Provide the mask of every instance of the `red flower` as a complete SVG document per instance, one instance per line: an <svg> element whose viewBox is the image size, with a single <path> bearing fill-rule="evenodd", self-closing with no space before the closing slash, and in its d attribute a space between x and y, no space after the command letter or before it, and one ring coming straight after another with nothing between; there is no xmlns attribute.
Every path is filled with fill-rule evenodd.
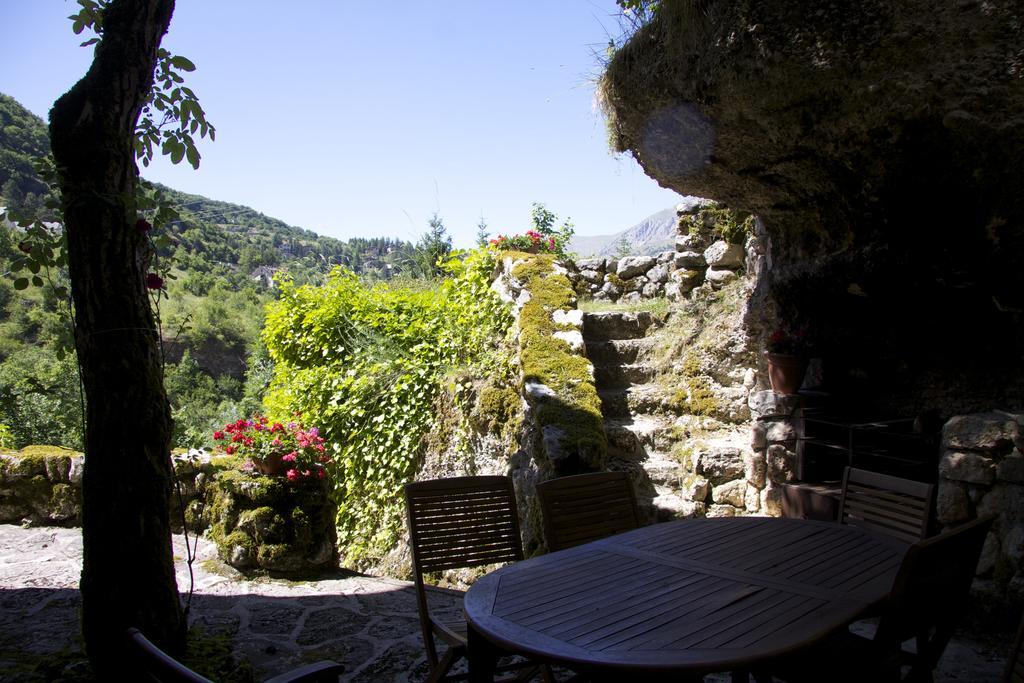
<svg viewBox="0 0 1024 683"><path fill-rule="evenodd" d="M236 450L234 446L228 445L230 446L225 447L225 452L229 455L230 455L234 454L235 450Z"/></svg>
<svg viewBox="0 0 1024 683"><path fill-rule="evenodd" d="M321 469L319 469L317 474L318 478L323 479L325 476L325 470Z"/></svg>
<svg viewBox="0 0 1024 683"><path fill-rule="evenodd" d="M136 229L140 232L145 233L152 229L152 225L146 220L141 218L136 221Z"/></svg>
<svg viewBox="0 0 1024 683"><path fill-rule="evenodd" d="M224 437L224 432L222 431L215 431L212 437L216 440L222 440Z"/></svg>
<svg viewBox="0 0 1024 683"><path fill-rule="evenodd" d="M245 438L241 432L235 432L232 437L232 442L236 443L241 442L245 439Z"/></svg>
<svg viewBox="0 0 1024 683"><path fill-rule="evenodd" d="M158 290L163 288L164 284L164 279L155 273L148 273L146 276L146 287L153 290Z"/></svg>

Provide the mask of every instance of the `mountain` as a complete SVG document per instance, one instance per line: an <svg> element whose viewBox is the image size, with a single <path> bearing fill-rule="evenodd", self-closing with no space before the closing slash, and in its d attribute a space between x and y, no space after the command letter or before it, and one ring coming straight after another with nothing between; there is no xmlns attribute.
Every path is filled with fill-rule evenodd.
<svg viewBox="0 0 1024 683"><path fill-rule="evenodd" d="M628 229L611 235L589 236L581 235L573 237L569 245L569 249L581 257L594 256L611 256L622 255L628 246L628 254L639 255L652 254L671 249L674 243L676 223L676 209L672 206L649 216Z"/></svg>
<svg viewBox="0 0 1024 683"><path fill-rule="evenodd" d="M689 208L706 200L697 197L685 196L677 205L663 210L649 216L626 230L610 235L574 235L569 244L569 250L581 257L596 256L614 256L626 254L633 255L654 255L660 252L673 249L676 236L677 210L679 206Z"/></svg>
<svg viewBox="0 0 1024 683"><path fill-rule="evenodd" d="M418 271L417 249L407 242L386 238L356 238L344 242L295 227L246 207L158 186L182 217L165 231L171 244L159 252L162 262L171 264L159 309L166 385L175 421L174 446L185 447L207 443L215 425L261 410L261 397L272 368L258 335L264 323L264 305L275 297L272 275L286 269L297 283L316 282L334 265L342 265L375 280ZM10 438L17 447L32 444L52 444L81 449L82 430L79 388L69 309L49 288L14 289L10 267L22 256L18 246L23 237L21 229L0 221L0 439ZM34 159L50 154L46 124L12 98L0 93L0 206L46 217L44 203L51 190L36 174ZM67 285L66 272L47 274Z"/></svg>
<svg viewBox="0 0 1024 683"><path fill-rule="evenodd" d="M249 207L189 194L156 184L179 211L183 220L170 231L173 245L170 250L182 270L209 270L214 264L228 267L242 276L266 279L266 269L286 267L301 279L313 272L324 272L334 265L343 265L358 273L386 279L403 271L413 248L408 242L386 238L356 238L346 241L325 237L265 215ZM50 189L37 177L33 159L50 154L47 125L10 96L0 93L0 205L13 209L38 210Z"/></svg>

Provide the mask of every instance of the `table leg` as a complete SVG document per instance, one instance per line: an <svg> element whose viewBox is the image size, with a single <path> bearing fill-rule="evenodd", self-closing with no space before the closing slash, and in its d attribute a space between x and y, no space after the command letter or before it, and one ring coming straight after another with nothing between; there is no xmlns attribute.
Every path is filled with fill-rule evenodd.
<svg viewBox="0 0 1024 683"><path fill-rule="evenodd" d="M470 683L493 683L498 659L498 651L489 641L478 633L471 625L467 623L467 659Z"/></svg>

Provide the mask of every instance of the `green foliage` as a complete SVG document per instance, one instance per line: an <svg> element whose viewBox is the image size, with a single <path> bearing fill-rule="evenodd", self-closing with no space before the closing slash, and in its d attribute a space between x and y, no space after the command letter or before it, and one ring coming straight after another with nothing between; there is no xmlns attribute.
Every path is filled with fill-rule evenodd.
<svg viewBox="0 0 1024 683"><path fill-rule="evenodd" d="M434 422L432 405L447 372L458 366L475 366L482 375L489 371L496 341L511 323L510 313L488 287L495 260L486 249L451 258L444 266L451 275L434 289L404 288L381 283L366 286L352 272L336 268L320 288L282 280L279 300L269 306L263 337L275 369L265 404L272 419L301 412L306 420L319 426L336 466L335 488L339 506L339 546L345 549L347 563L356 566L382 553L398 539L402 521L401 486L409 477L424 436Z"/></svg>
<svg viewBox="0 0 1024 683"><path fill-rule="evenodd" d="M5 424L0 423L0 449L5 450L11 450L15 448L14 436L12 430Z"/></svg>
<svg viewBox="0 0 1024 683"><path fill-rule="evenodd" d="M152 160L155 145L176 165L185 158L194 169L198 169L201 157L193 137L198 133L200 138L209 137L212 142L215 138L215 127L206 120L205 114L194 92L184 84L184 79L179 72L193 72L196 68L189 58L172 54L162 47L158 49L153 86L144 104L136 127L134 143L136 157L147 167ZM110 0L77 0L80 7L79 12L68 17L73 23L72 29L77 35L89 28L96 34L81 44L85 47L101 42L103 35L103 14Z"/></svg>
<svg viewBox="0 0 1024 683"><path fill-rule="evenodd" d="M0 205L17 210L38 208L38 202L45 200L49 193L49 186L38 177L34 161L49 154L49 141L46 126L40 119L20 105L15 99L0 93L0 199Z"/></svg>

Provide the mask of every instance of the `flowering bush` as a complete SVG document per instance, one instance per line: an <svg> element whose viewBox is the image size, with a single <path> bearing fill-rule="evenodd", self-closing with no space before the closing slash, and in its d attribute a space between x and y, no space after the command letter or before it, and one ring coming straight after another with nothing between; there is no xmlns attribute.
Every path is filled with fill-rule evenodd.
<svg viewBox="0 0 1024 683"><path fill-rule="evenodd" d="M552 235L546 238L537 231L530 230L523 234L518 234L511 236L498 235L498 237L489 241L492 246L500 250L509 250L533 253L560 253L560 246L556 237Z"/></svg>
<svg viewBox="0 0 1024 683"><path fill-rule="evenodd" d="M213 435L215 441L222 442L224 450L228 455L237 454L248 459L248 465L267 474L285 475L291 482L314 478L323 479L326 475L326 464L329 460L317 428L305 429L301 423L294 422L282 423L269 421L267 417L255 416L249 420L242 419L226 424L222 430L215 431Z"/></svg>
<svg viewBox="0 0 1024 683"><path fill-rule="evenodd" d="M566 249L570 240L574 233L574 228L571 220L565 220L560 228L555 228L556 216L540 203L534 203L531 211L532 229L527 230L525 234L516 234L511 236L499 235L489 241L490 247L497 250L520 251L531 253L550 253L562 258L568 256Z"/></svg>

